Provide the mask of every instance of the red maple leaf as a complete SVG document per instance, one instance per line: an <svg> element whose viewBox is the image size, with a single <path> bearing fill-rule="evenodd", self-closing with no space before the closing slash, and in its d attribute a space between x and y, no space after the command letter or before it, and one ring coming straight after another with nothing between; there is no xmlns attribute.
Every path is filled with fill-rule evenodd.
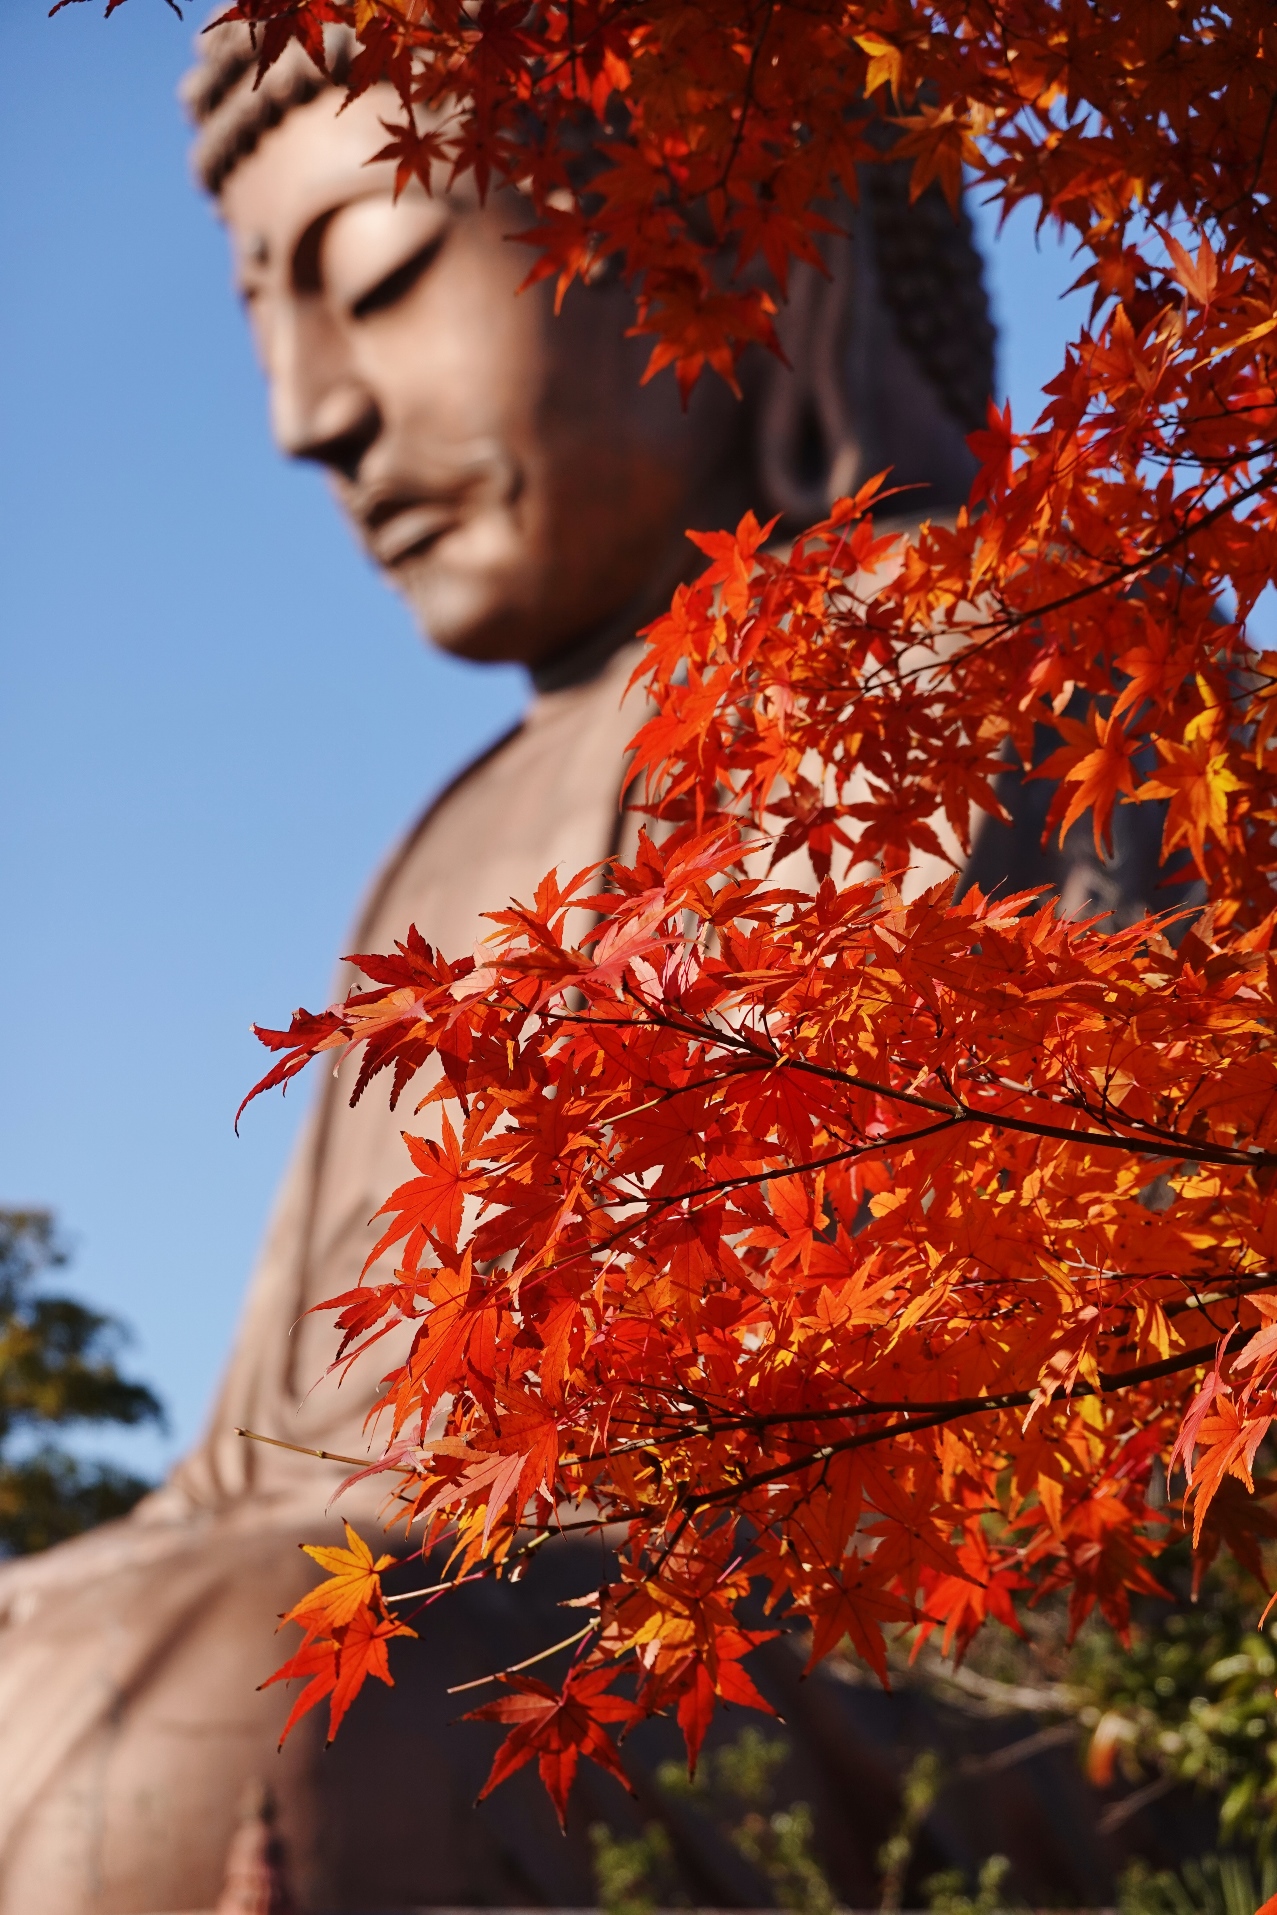
<svg viewBox="0 0 1277 1915"><path fill-rule="evenodd" d="M634 1792L615 1745L601 1725L605 1722L631 1722L635 1715L634 1705L607 1690L615 1679L614 1669L598 1668L570 1672L560 1692L531 1676L516 1674L502 1677L511 1692L461 1718L472 1721L493 1721L514 1725L498 1751L478 1800L482 1800L509 1776L536 1757L541 1778L555 1806L561 1826L565 1826L567 1800L582 1754L615 1776L630 1793Z"/></svg>

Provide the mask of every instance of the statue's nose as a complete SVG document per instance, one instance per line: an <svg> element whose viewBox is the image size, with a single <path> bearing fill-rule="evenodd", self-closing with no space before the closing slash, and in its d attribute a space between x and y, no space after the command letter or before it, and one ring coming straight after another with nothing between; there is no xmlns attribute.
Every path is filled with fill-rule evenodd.
<svg viewBox="0 0 1277 1915"><path fill-rule="evenodd" d="M382 425L375 397L349 354L346 340L319 300L280 300L264 318L262 336L270 393L271 424L277 444L287 456L323 464L353 478L364 455Z"/></svg>
<svg viewBox="0 0 1277 1915"><path fill-rule="evenodd" d="M321 463L354 478L364 455L380 429L379 412L371 392L355 379L344 379L316 390L299 389L299 382L280 380L272 388L272 423L277 444L289 457Z"/></svg>

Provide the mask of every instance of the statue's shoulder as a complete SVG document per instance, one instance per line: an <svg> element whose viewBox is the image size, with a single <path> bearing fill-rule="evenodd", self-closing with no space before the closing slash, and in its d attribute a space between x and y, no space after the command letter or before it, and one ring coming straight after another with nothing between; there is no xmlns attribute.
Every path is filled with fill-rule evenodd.
<svg viewBox="0 0 1277 1915"><path fill-rule="evenodd" d="M508 750L522 733L526 720L520 719L465 765L434 794L380 865L367 889L355 919L354 948L363 950L372 928L384 916L387 903L403 873L427 836L438 827L451 804L471 784L500 756Z"/></svg>

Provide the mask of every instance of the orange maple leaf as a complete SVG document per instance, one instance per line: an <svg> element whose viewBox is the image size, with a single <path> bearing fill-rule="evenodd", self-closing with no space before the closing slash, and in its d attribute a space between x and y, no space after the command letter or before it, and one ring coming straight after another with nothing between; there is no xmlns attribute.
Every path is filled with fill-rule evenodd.
<svg viewBox="0 0 1277 1915"><path fill-rule="evenodd" d="M417 1634L409 1626L392 1617L362 1606L332 1637L308 1641L261 1685L263 1689L279 1682L308 1678L306 1687L296 1699L279 1738L280 1747L302 1717L327 1697L331 1699L327 1742L332 1742L344 1717L369 1675L393 1687L386 1646L392 1638Z"/></svg>
<svg viewBox="0 0 1277 1915"><path fill-rule="evenodd" d="M1205 234L1201 235L1196 261L1173 235L1166 231L1162 236L1172 259L1174 276L1196 302L1203 307L1208 307L1214 298L1219 276L1217 259Z"/></svg>
<svg viewBox="0 0 1277 1915"><path fill-rule="evenodd" d="M459 1140L445 1111L442 1117L442 1143L403 1132L404 1143L420 1175L398 1186L373 1217L389 1216L392 1220L364 1262L365 1274L386 1250L418 1228L455 1246L461 1226L465 1196L480 1180L464 1168Z"/></svg>
<svg viewBox="0 0 1277 1915"><path fill-rule="evenodd" d="M1085 725L1061 715L1052 721L1067 741L1030 775L1039 778L1057 777L1062 783L1047 817L1050 825L1059 818L1059 837L1062 843L1072 825L1090 809L1096 852L1102 856L1111 846L1111 815L1119 794L1135 794L1131 761L1137 742L1127 733L1116 711L1106 717L1093 708Z"/></svg>
<svg viewBox="0 0 1277 1915"><path fill-rule="evenodd" d="M910 203L916 201L933 179L938 180L952 210L956 213L960 203L964 165L979 163L980 155L967 120L955 102L949 101L942 106L929 108L896 122L908 130L894 151L902 157L911 156L914 160L909 189Z"/></svg>

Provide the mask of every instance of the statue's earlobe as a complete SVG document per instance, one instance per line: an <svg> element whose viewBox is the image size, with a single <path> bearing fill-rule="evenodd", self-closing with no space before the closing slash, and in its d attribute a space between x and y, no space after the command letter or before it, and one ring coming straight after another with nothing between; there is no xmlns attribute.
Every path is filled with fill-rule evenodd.
<svg viewBox="0 0 1277 1915"><path fill-rule="evenodd" d="M828 278L808 264L799 264L792 272L789 297L778 318L778 330L788 365L772 357L758 375L758 472L766 507L797 526L822 517L834 498L854 488L861 474L862 459L849 380L849 359L855 278L851 239L838 235L825 244Z"/></svg>

